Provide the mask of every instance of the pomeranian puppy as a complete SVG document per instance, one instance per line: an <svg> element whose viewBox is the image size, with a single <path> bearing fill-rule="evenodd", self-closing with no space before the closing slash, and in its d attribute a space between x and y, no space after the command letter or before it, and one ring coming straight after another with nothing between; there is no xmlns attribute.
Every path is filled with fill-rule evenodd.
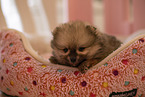
<svg viewBox="0 0 145 97"><path fill-rule="evenodd" d="M73 67L78 67L81 72L84 73L85 73L87 69L88 69L102 60L111 53L118 48L121 44L122 43L118 40L113 36L112 36L102 33L95 28L94 26L88 25L85 23L81 21L75 21L73 22L64 23L58 27L56 27L52 33L53 34L53 38L51 42L51 46L53 50L52 54L54 55L49 58L49 61L55 64L60 64Z"/></svg>

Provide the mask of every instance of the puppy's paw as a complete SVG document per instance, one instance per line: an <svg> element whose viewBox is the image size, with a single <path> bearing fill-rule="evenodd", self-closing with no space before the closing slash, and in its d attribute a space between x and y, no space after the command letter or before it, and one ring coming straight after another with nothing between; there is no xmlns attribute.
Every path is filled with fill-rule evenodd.
<svg viewBox="0 0 145 97"><path fill-rule="evenodd" d="M89 68L95 65L99 62L97 59L91 59L87 60L81 63L78 67L78 69L79 69L81 73L86 73Z"/></svg>
<svg viewBox="0 0 145 97"><path fill-rule="evenodd" d="M81 73L86 73L89 68L88 63L89 62L85 61L79 65L78 68Z"/></svg>
<svg viewBox="0 0 145 97"><path fill-rule="evenodd" d="M49 59L50 62L54 64L58 64L57 59L53 56L52 55Z"/></svg>

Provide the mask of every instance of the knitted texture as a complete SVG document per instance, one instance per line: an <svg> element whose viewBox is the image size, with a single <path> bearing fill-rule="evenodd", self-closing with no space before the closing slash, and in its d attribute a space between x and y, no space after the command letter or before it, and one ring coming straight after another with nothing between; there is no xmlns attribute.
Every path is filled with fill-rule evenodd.
<svg viewBox="0 0 145 97"><path fill-rule="evenodd" d="M44 64L38 61L26 51L23 45L23 42L19 34L12 30L6 30L0 32L0 90L9 95L17 96L22 97L75 97L118 97L123 95L126 97L131 95L137 97L145 97L145 41L144 43L145 37L137 40L126 48L110 59L106 64L102 64L99 68L89 69L86 74L82 74L78 71L74 69L70 70L59 67L59 65L53 66Z"/></svg>

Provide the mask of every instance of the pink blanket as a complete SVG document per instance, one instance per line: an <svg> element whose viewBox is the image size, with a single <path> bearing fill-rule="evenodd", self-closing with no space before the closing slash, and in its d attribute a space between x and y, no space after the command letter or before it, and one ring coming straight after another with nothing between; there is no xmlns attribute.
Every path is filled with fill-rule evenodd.
<svg viewBox="0 0 145 97"><path fill-rule="evenodd" d="M90 69L86 74L81 74L77 68L73 68L64 66L51 64L49 61L42 58L33 51L27 43L25 43L26 40L24 36L17 31L8 29L0 31L0 86L0 90L9 95L17 96L22 97L76 97L129 97L127 96L136 97L145 97L145 39L145 35L139 36L141 37L136 38L130 42L123 45L117 50L110 55L105 59L95 66Z"/></svg>

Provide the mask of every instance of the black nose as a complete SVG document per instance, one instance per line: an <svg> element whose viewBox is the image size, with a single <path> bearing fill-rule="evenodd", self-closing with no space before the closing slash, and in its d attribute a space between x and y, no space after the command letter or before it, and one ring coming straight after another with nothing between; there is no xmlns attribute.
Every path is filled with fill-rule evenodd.
<svg viewBox="0 0 145 97"><path fill-rule="evenodd" d="M70 57L71 62L74 63L76 62L76 57Z"/></svg>

